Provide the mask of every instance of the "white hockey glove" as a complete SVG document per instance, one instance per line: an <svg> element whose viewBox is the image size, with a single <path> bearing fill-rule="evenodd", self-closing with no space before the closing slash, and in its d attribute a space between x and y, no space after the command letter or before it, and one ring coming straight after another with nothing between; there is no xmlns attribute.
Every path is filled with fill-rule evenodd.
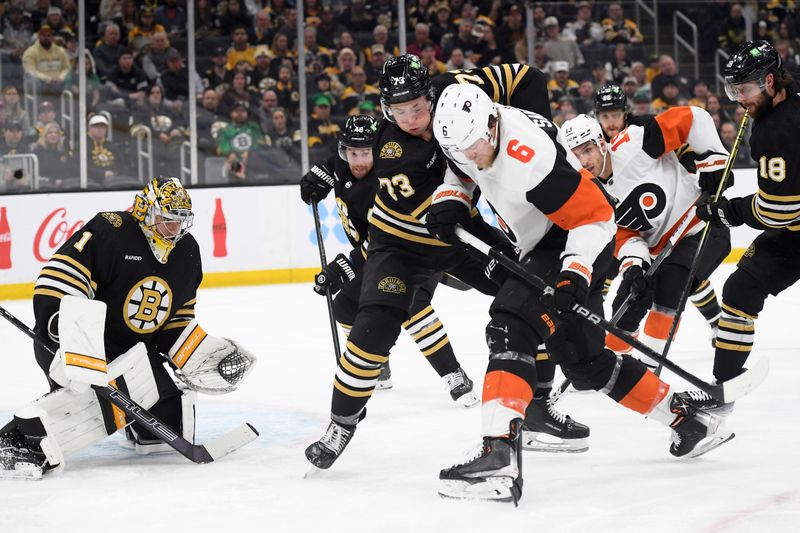
<svg viewBox="0 0 800 533"><path fill-rule="evenodd" d="M252 370L256 362L255 356L232 340L209 335L197 324L196 320L191 320L169 351L167 356L174 368L175 375L191 389L208 394L224 394L234 391Z"/></svg>

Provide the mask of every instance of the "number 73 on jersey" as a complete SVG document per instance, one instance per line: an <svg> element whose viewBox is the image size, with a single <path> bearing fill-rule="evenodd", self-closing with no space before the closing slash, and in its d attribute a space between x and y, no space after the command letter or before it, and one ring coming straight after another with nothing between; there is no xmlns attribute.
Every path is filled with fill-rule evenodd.
<svg viewBox="0 0 800 533"><path fill-rule="evenodd" d="M379 183L381 188L386 188L388 193L395 201L399 201L397 194L398 191L404 198L408 198L414 195L415 191L411 185L408 176L404 174L397 174L389 178L379 178Z"/></svg>

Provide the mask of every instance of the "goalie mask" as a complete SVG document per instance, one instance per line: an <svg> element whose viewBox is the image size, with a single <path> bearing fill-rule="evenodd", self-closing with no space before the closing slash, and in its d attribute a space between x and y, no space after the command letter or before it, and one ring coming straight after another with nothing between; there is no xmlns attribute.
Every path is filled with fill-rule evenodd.
<svg viewBox="0 0 800 533"><path fill-rule="evenodd" d="M472 84L454 84L445 88L438 100L434 117L434 136L448 157L460 164L472 164L460 152L469 149L480 139L484 139L496 148L497 144L497 137L495 127L498 115L496 105L483 90Z"/></svg>
<svg viewBox="0 0 800 533"><path fill-rule="evenodd" d="M188 193L181 183L178 178L161 176L151 179L143 190L136 195L132 213L133 217L138 220L141 228L157 260L162 263L166 263L169 255L178 242L189 230L193 223L192 201Z"/></svg>

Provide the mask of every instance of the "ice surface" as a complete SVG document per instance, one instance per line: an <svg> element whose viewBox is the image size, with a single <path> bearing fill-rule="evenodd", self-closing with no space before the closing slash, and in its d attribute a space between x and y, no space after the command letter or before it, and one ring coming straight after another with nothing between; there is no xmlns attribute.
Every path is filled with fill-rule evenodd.
<svg viewBox="0 0 800 533"><path fill-rule="evenodd" d="M738 402L728 425L738 433L733 441L697 460L679 461L668 455L668 430L617 405L604 396L590 393L568 394L558 408L591 427L590 450L584 454L524 454L525 487L520 506L443 500L436 495L438 469L459 462L480 436L480 408L468 410L451 401L442 383L404 333L392 354L393 390L376 392L353 441L332 469L305 480L304 447L321 436L327 427L334 359L324 299L314 294L308 284L203 290L198 297L197 317L209 332L238 340L260 357L259 365L240 390L228 396L201 396L197 411L198 441L204 441L248 420L262 435L247 447L210 465L194 465L176 454L142 457L120 447L118 435L69 459L63 472L38 482L0 481L0 532L104 531L269 532L487 532L491 531L602 532L795 532L800 530L800 427L796 409L800 403L800 368L797 318L800 314L800 286L770 300L757 323L755 356L768 355L773 369L760 389ZM487 362L483 335L489 299L474 292L460 292L442 287L433 301L463 366L479 386ZM13 409L45 392L45 382L34 361L30 341L4 320L0 320L3 355L0 394L0 424L8 420ZM671 356L685 368L710 379L712 355L705 323L695 309L689 308ZM10 301L2 305L30 325L33 321L30 301ZM733 267L725 266L713 278L718 291ZM664 375L679 390L687 386L667 371Z"/></svg>

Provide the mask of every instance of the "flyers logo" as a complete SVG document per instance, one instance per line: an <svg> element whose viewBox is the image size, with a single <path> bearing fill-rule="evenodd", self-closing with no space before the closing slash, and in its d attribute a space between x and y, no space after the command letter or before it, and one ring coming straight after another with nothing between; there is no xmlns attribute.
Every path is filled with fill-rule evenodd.
<svg viewBox="0 0 800 533"><path fill-rule="evenodd" d="M616 212L616 221L618 225L623 226L635 231L648 231L654 227L649 221L658 217L664 210L666 206L666 195L663 189L654 183L646 183L635 187L617 207Z"/></svg>

